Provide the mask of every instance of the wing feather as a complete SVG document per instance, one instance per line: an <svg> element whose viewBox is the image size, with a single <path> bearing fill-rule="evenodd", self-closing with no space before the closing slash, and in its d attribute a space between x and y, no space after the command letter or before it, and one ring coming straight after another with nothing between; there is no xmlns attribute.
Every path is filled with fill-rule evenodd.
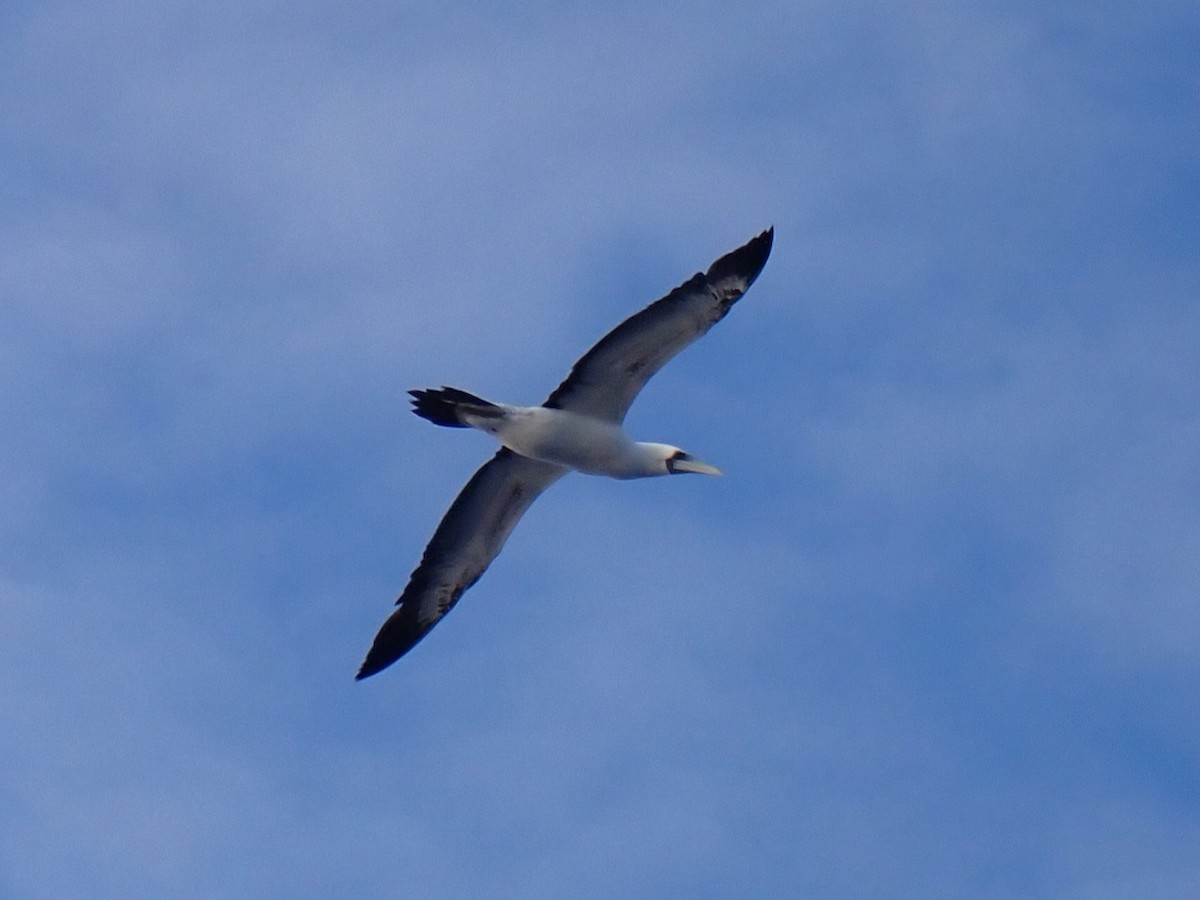
<svg viewBox="0 0 1200 900"><path fill-rule="evenodd" d="M563 467L527 458L502 448L474 474L445 514L398 601L397 608L380 629L356 677L359 681L389 666L416 645L457 602L463 593L478 580L503 547L513 528L534 500L548 487L569 470Z"/></svg>
<svg viewBox="0 0 1200 900"><path fill-rule="evenodd" d="M620 423L643 386L663 365L720 321L753 283L765 265L772 246L773 227L713 263L706 273L699 273L662 298L624 321L593 346L573 367L565 381L549 396L544 405Z"/></svg>

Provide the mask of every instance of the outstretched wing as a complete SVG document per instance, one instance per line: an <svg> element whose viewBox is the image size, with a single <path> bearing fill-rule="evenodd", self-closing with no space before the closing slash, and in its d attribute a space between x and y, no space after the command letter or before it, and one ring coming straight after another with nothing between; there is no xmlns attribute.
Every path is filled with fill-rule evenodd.
<svg viewBox="0 0 1200 900"><path fill-rule="evenodd" d="M544 405L618 423L622 422L634 399L648 381L663 365L720 321L760 274L769 256L774 237L771 227L741 247L715 261L706 273L698 273L682 285L614 328L575 364L566 380L551 394Z"/></svg>
<svg viewBox="0 0 1200 900"><path fill-rule="evenodd" d="M376 673L399 659L427 634L489 566L528 507L550 485L569 470L563 467L527 458L502 448L472 476L442 519L397 604L399 608L384 622L356 677L360 680Z"/></svg>

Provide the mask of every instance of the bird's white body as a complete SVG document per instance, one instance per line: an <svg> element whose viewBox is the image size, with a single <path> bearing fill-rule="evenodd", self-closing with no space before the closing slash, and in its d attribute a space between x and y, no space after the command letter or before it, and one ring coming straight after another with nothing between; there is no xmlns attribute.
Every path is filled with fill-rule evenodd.
<svg viewBox="0 0 1200 900"><path fill-rule="evenodd" d="M463 421L496 437L504 446L525 457L559 465L584 473L623 479L650 477L671 474L667 462L680 449L666 444L634 442L620 425L564 410L550 408L500 405L501 414L478 415L461 414Z"/></svg>

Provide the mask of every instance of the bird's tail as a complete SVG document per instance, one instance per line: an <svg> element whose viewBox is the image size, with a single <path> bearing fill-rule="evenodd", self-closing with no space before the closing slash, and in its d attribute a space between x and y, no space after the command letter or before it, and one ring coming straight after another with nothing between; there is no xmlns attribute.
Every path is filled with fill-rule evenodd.
<svg viewBox="0 0 1200 900"><path fill-rule="evenodd" d="M460 418L460 413L466 413L476 417L500 416L502 407L489 401L459 389L444 386L440 389L410 390L414 413L440 426L453 427L471 427Z"/></svg>

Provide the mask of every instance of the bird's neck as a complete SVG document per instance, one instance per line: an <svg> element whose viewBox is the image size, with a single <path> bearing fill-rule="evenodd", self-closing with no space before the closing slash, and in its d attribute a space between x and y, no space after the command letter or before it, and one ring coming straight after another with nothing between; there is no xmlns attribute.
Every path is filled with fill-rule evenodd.
<svg viewBox="0 0 1200 900"><path fill-rule="evenodd" d="M669 474L665 461L675 449L668 445L650 442L633 442L630 459L632 475L626 476L633 478L646 477L655 477Z"/></svg>

